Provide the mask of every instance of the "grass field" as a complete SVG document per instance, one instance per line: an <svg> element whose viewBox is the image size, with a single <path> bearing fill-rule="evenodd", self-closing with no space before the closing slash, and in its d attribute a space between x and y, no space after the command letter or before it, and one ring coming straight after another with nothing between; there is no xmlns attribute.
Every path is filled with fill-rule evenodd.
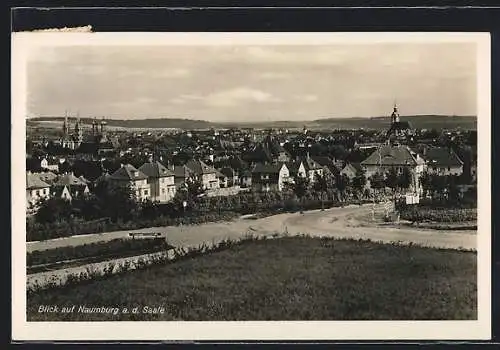
<svg viewBox="0 0 500 350"><path fill-rule="evenodd" d="M70 287L39 292L28 295L28 321L59 320L63 321L148 320L412 320L477 319L476 272L476 253L434 249L411 246L406 247L361 241L300 237L289 237L280 239L251 241L236 245L226 250L111 277L107 279ZM79 306L94 307L117 307L118 313L78 313ZM39 312L40 305L56 305L60 309L56 313ZM61 308L74 306L73 312L61 313ZM120 311L126 306L130 311L125 314ZM137 314L129 313L135 307L139 308Z"/></svg>

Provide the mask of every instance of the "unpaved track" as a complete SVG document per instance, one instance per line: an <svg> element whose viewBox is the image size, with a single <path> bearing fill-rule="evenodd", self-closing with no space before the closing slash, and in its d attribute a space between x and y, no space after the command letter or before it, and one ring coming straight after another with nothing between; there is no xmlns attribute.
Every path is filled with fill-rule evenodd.
<svg viewBox="0 0 500 350"><path fill-rule="evenodd" d="M189 247L198 246L205 242L211 244L226 239L239 239L250 233L256 235L270 235L287 232L292 235L304 233L313 236L326 236L338 238L369 239L373 241L411 243L429 247L453 249L476 249L476 231L444 231L422 230L402 226L398 227L366 227L366 221L362 223L357 221L355 217L370 215L371 205L363 206L350 206L342 208L334 208L323 211L318 210L302 213L293 213L281 214L255 220L239 219L230 222L214 223L192 226L163 227L80 236L76 236L48 241L27 243L28 251L54 248L64 246L73 246L95 242L106 241L127 236L129 232L167 232L167 239L170 244L179 247ZM77 267L33 274L26 277L28 286L38 280L42 284L51 279L64 278L68 273L85 271L86 266ZM98 268L110 262L90 264ZM134 259L131 257L124 260Z"/></svg>
<svg viewBox="0 0 500 350"><path fill-rule="evenodd" d="M439 231L418 229L404 226L396 227L366 227L357 223L355 216L370 215L371 205L365 205L309 211L302 213L292 213L280 214L255 220L245 219L238 219L229 222L211 223L198 225L157 227L134 230L120 231L98 234L83 235L38 242L27 242L27 252L67 246L72 246L112 240L127 237L130 232L165 232L169 243L175 246L197 246L205 242L219 241L228 238L240 238L248 233L263 234L282 233L286 230L289 234L303 233L313 235L324 235L339 238L364 238L376 241L391 242L397 241L414 243L432 247L476 249L476 231L454 230Z"/></svg>

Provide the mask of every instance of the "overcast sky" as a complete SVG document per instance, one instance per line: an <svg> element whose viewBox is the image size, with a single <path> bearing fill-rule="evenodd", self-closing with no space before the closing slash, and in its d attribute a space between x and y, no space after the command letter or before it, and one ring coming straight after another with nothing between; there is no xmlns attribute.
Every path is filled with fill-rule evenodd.
<svg viewBox="0 0 500 350"><path fill-rule="evenodd" d="M111 118L131 119L165 117L199 119L214 121L310 120L326 117L370 117L390 114L395 99L402 115L429 114L462 115L476 115L476 45L462 43L410 44L337 45L323 46L232 46L96 47L71 47L45 48L30 56L28 66L28 110L31 115L61 116L67 110L84 116L105 116Z"/></svg>

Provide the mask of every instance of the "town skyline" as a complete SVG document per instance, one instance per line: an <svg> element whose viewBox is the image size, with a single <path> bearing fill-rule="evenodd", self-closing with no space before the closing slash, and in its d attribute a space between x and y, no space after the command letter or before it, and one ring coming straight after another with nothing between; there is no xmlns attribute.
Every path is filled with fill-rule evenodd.
<svg viewBox="0 0 500 350"><path fill-rule="evenodd" d="M399 105L401 115L445 115L476 116L476 46L469 43L391 43L393 44L298 46L240 46L140 47L90 47L50 47L31 55L28 61L28 117L41 116L63 116L67 110L72 118L78 114L82 118L104 116L108 119L186 119L225 122L308 121L329 118L368 118L388 116L395 102Z"/></svg>

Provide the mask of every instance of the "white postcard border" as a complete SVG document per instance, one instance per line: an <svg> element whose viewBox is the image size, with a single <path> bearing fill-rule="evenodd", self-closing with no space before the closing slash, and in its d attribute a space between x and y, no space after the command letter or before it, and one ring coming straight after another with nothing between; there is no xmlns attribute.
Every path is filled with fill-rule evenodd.
<svg viewBox="0 0 500 350"><path fill-rule="evenodd" d="M161 33L61 33L40 32L36 33L13 33L12 38L12 118L11 122L12 136L11 172L12 180L12 340L28 340L49 341L62 340L86 341L97 340L272 340L486 340L491 338L491 215L491 157L490 130L491 110L490 33ZM91 45L143 45L307 45L387 43L390 42L421 42L425 43L476 42L478 50L478 165L480 177L478 183L478 321L347 321L244 322L26 322L26 308L25 181L25 136L26 98L26 59L29 50L46 46Z"/></svg>

